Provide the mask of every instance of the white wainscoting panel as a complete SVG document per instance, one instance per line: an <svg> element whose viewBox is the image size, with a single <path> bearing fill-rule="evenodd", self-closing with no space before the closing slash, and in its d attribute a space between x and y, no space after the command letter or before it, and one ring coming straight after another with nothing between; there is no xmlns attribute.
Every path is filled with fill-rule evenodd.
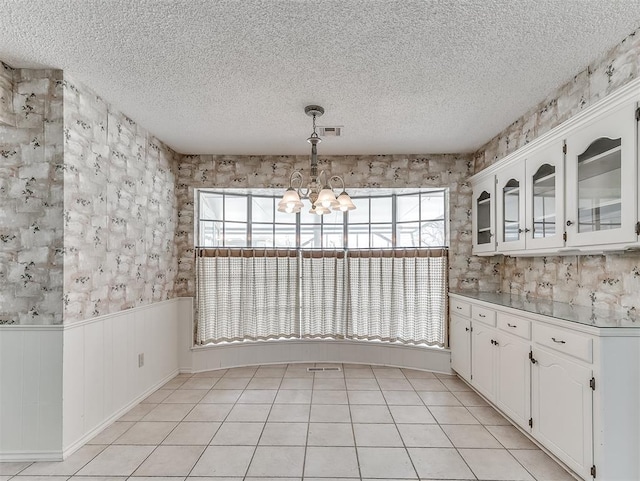
<svg viewBox="0 0 640 481"><path fill-rule="evenodd" d="M65 458L92 437L153 391L177 374L179 369L178 354L179 339L178 322L179 304L185 304L184 300L172 299L64 326L63 392L64 396L62 445ZM139 368L138 361L139 354L144 354L144 365ZM186 300L191 306L191 299Z"/></svg>
<svg viewBox="0 0 640 481"><path fill-rule="evenodd" d="M62 427L62 373L63 369L62 326L34 326L4 325L0 328L0 461L15 461L37 459L48 460L59 459L61 455Z"/></svg>

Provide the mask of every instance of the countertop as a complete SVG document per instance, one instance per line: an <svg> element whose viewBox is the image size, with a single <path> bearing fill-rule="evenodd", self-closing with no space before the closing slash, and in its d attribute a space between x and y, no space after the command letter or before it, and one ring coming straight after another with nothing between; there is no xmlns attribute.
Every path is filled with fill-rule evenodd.
<svg viewBox="0 0 640 481"><path fill-rule="evenodd" d="M640 328L640 317L631 312L627 312L620 308L604 309L598 309L558 302L502 293L488 292L476 292L450 291L450 294L505 307L511 308L530 313L599 328Z"/></svg>

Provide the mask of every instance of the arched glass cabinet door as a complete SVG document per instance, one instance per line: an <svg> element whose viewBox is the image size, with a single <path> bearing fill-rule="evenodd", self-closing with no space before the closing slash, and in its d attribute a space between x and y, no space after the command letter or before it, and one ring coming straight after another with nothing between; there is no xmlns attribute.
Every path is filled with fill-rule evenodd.
<svg viewBox="0 0 640 481"><path fill-rule="evenodd" d="M519 240L522 233L520 214L520 200L521 196L520 185L520 181L512 178L508 180L502 189L503 212L502 221L503 225L502 234L502 243L515 242Z"/></svg>
<svg viewBox="0 0 640 481"><path fill-rule="evenodd" d="M532 175L532 215L533 219L532 226L532 235L533 239L543 239L553 237L557 234L556 223L556 198L557 194L556 183L556 166L548 164L544 164Z"/></svg>
<svg viewBox="0 0 640 481"><path fill-rule="evenodd" d="M579 233L616 229L620 229L622 224L622 180L621 157L621 139L599 138L589 145L587 149L577 156L578 180L578 210L577 229Z"/></svg>
<svg viewBox="0 0 640 481"><path fill-rule="evenodd" d="M566 137L566 195L567 203L565 229L567 234L567 246L596 246L610 244L619 244L622 248L638 243L636 228L638 203L637 182L637 158L636 139L638 124L635 116L636 102L629 102L586 125L582 125Z"/></svg>
<svg viewBox="0 0 640 481"><path fill-rule="evenodd" d="M495 182L495 177L492 176L473 185L472 221L473 227L473 254L495 252L496 240L494 236L495 228L495 206L494 202Z"/></svg>

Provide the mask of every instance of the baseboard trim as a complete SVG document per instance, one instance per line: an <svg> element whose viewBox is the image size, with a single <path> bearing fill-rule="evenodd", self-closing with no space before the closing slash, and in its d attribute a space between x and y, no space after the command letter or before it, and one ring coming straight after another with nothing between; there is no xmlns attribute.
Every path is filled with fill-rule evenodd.
<svg viewBox="0 0 640 481"><path fill-rule="evenodd" d="M86 444L90 440L106 428L112 424L132 408L173 378L180 373L180 369L176 369L166 376L150 388L145 391L125 406L117 411L102 423L67 447L63 449L60 459L65 459Z"/></svg>
<svg viewBox="0 0 640 481"><path fill-rule="evenodd" d="M63 455L62 451L33 451L29 452L25 451L20 451L18 452L8 452L0 453L0 462L21 462L52 461L63 461Z"/></svg>

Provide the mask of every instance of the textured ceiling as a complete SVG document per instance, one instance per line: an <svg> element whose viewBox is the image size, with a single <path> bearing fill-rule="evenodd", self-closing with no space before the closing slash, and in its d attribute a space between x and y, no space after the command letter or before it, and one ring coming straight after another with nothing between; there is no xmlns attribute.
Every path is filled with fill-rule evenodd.
<svg viewBox="0 0 640 481"><path fill-rule="evenodd" d="M15 67L47 67L64 69L179 152L227 154L307 154L311 122L302 110L306 104L318 103L327 109L319 125L344 125L344 138L328 138L318 147L321 154L466 152L475 150L640 25L640 2L633 0L432 0L416 1L370 0L237 0L1 0L0 5L0 59Z"/></svg>

